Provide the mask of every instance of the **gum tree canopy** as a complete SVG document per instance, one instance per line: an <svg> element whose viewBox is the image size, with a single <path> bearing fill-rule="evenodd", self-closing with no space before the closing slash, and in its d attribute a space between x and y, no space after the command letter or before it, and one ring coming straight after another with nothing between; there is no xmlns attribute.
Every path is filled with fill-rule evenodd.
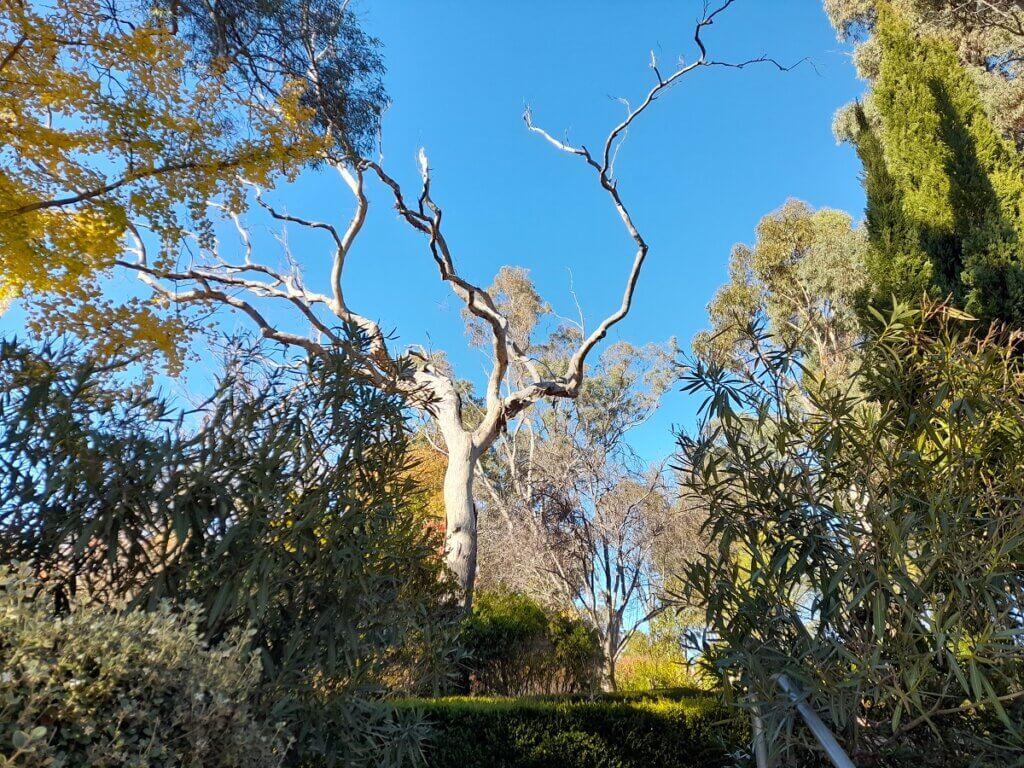
<svg viewBox="0 0 1024 768"><path fill-rule="evenodd" d="M327 147L322 154L324 167L334 170L354 199L354 210L344 226L287 213L266 200L257 183L254 198L274 219L322 236L327 240L330 266L321 291L307 284L297 267L276 270L269 259L257 259L255 243L239 216L234 217L247 249L244 262L229 262L212 242L199 242L192 258L182 267L150 256L144 237L134 239L134 259L120 259L119 264L138 273L161 297L174 304L227 305L249 317L266 338L320 357L345 344L346 335L338 326L353 326L370 339L368 352L361 357L363 374L383 389L402 393L409 404L432 417L443 437L447 459L444 486L447 562L457 579L467 607L471 605L477 558L477 522L473 491L475 464L512 418L543 398L575 398L581 389L588 357L613 326L627 316L649 247L620 192L614 169L615 156L630 127L658 98L687 75L710 66L742 67L759 61L779 65L766 57L728 64L710 58L701 35L734 1L728 0L705 14L696 24L693 37L697 55L688 63L682 61L670 72L664 74L655 59L650 63L656 81L641 101L610 131L598 150L562 141L533 123L529 110L524 116L527 128L561 151L579 159L606 195L633 244L620 305L584 335L561 367L546 367L515 334L510 310L496 296L467 277L456 260L456 249L446 236L441 205L435 200L426 153L418 155L422 187L409 196L377 160ZM378 322L352 307L345 292L344 268L367 218L369 204L367 188L370 181L381 184L395 206L401 220L423 235L440 277L488 335L492 363L486 387L483 419L472 425L463 417L463 392L447 367L420 350L395 351ZM297 335L278 323L266 309L276 304L290 309L313 330L313 335ZM513 388L508 375L512 361L530 373L526 381ZM312 83L314 104L321 99L315 79Z"/></svg>

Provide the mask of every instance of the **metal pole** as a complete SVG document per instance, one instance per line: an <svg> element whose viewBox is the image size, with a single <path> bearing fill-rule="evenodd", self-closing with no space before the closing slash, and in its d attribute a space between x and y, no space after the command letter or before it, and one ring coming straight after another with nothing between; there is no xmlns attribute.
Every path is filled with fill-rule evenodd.
<svg viewBox="0 0 1024 768"><path fill-rule="evenodd" d="M819 743L823 748L831 761L836 768L856 768L853 762L840 745L833 734L806 702L798 689L786 675L779 674L774 677L781 690L786 693Z"/></svg>

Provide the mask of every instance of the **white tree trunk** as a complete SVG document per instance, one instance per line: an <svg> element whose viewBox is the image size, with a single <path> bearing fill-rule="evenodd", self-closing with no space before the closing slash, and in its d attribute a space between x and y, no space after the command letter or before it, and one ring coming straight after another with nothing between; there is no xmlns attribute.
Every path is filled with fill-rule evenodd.
<svg viewBox="0 0 1024 768"><path fill-rule="evenodd" d="M476 571L477 551L477 516L473 488L476 461L480 453L474 444L472 433L464 427L461 412L461 399L452 387L431 405L431 412L443 436L447 453L447 462L443 487L446 524L445 533L445 561L455 578L465 610L471 610Z"/></svg>
<svg viewBox="0 0 1024 768"><path fill-rule="evenodd" d="M621 651L620 643L621 631L620 623L616 615L609 606L610 615L606 630L605 653L605 689L612 692L617 691L617 681L616 676L618 655Z"/></svg>
<svg viewBox="0 0 1024 768"><path fill-rule="evenodd" d="M476 457L468 435L463 435L462 441L448 441L448 460L444 480L444 498L446 519L445 556L448 567L454 575L462 594L466 610L471 609L476 570L477 550L477 518L473 494L474 465Z"/></svg>

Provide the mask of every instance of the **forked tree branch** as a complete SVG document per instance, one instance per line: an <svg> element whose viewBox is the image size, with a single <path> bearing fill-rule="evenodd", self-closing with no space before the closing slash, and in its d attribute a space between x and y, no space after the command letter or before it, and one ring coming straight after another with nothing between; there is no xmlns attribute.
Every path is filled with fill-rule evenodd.
<svg viewBox="0 0 1024 768"><path fill-rule="evenodd" d="M628 109L626 117L610 131L605 140L598 160L584 144L578 146L555 138L552 134L534 123L531 109L527 108L522 116L527 128L561 151L580 157L596 172L599 184L605 190L636 248L619 307L600 322L582 342L570 359L564 375L556 382L537 382L510 395L505 402L509 417L540 397L553 396L575 397L583 381L586 359L595 346L605 338L610 329L628 315L643 266L649 251L649 245L639 230L620 194L613 173L614 160L631 125L665 92L687 75L702 67L715 66L743 68L753 64L768 63L782 70L791 69L772 58L763 56L736 63L709 60L703 33L735 0L727 0L712 11L705 5L705 13L695 26L694 39L699 51L699 57L688 65L683 62L667 77L663 76L652 51L651 66L657 81L637 107Z"/></svg>
<svg viewBox="0 0 1024 768"><path fill-rule="evenodd" d="M488 376L484 417L470 437L476 452L488 449L508 421L544 397L577 397L584 378L587 356L629 312L649 247L620 194L613 170L614 160L632 124L664 93L688 74L707 66L743 67L760 62L787 69L767 56L733 64L709 59L702 34L735 0L727 0L710 11L706 5L701 19L696 23L693 38L700 55L689 64L681 62L672 73L664 76L652 54L651 66L657 81L635 108L627 107L626 117L609 131L598 154L556 138L534 124L529 108L524 115L527 128L561 151L581 158L595 173L599 185L608 196L635 247L619 306L582 339L561 375L543 376L534 358L513 339L510 323L492 295L460 274L443 228L444 210L432 197L430 167L424 151L419 156L421 187L414 203L407 200L399 183L377 162L367 159L333 160L333 165L356 201L354 210L343 232L333 225L278 210L264 199L262 191L254 185L256 202L276 221L325 234L331 241L330 296L307 290L296 273L283 273L252 261L252 240L237 217L233 217L247 253L243 264L231 264L216 255L211 265L178 270L156 268L148 262L136 232L138 261L117 263L135 270L160 296L175 302L220 302L246 313L268 338L321 355L345 342L321 313L326 312L361 329L371 341L364 369L377 385L409 394L427 391L430 398L454 396L454 381L446 374L433 368L426 356L393 354L379 323L349 308L343 288L346 260L365 223L369 207L364 181L369 174L387 188L400 218L427 238L429 250L438 272L470 314L485 323L491 334L492 366ZM320 341L286 332L272 325L244 295L288 302L320 337ZM529 375L505 395L502 388L511 387L509 371L512 361ZM418 362L411 374L402 361L411 358ZM425 399L412 403L428 410ZM179 284L189 289L179 293Z"/></svg>

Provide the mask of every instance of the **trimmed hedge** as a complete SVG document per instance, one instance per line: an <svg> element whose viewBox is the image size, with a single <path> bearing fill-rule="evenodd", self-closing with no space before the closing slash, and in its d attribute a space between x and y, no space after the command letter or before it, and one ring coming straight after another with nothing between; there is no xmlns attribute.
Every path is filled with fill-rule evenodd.
<svg viewBox="0 0 1024 768"><path fill-rule="evenodd" d="M416 709L424 713L433 730L425 749L428 768L715 768L734 764L731 755L748 745L750 736L743 717L707 696L679 699L621 695L591 700L564 698L454 698L404 701L399 707Z"/></svg>

